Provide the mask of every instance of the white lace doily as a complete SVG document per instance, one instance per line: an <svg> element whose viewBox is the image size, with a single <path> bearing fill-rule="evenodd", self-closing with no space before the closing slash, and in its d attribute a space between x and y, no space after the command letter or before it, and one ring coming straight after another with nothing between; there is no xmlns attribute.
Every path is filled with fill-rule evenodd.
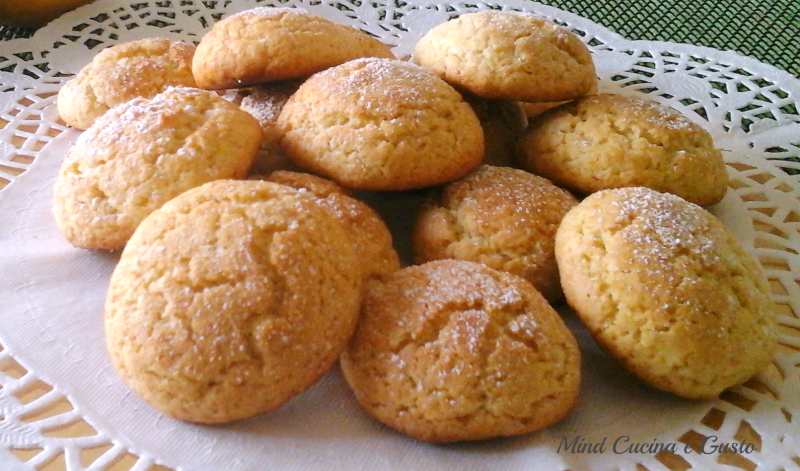
<svg viewBox="0 0 800 471"><path fill-rule="evenodd" d="M547 430L524 437L442 447L429 446L400 436L369 419L359 408L337 371L278 411L227 426L201 427L161 417L120 384L107 359L102 330L102 303L116 255L73 249L58 234L51 213L51 188L64 153L77 134L59 122L54 103L58 88L105 46L151 35L196 40L221 16L271 2L219 0L102 0L63 16L30 38L0 42L0 188L0 255L0 469L36 469L55 464L67 469L152 469L161 465L180 470L336 469L649 469L799 469L800 449L800 177L800 164L787 159L800 157L800 81L785 72L734 53L684 45L627 40L590 21L556 9L524 0L507 0L502 3L377 0L277 0L276 5L300 7L369 32L394 46L398 57L407 56L418 38L434 25L465 12L493 8L532 11L554 19L576 32L593 49L603 89L623 93L645 93L679 110L710 131L728 162L732 183L726 199L712 210L754 251L766 269L777 301L781 327L780 351L770 369L713 401L686 401L641 386L603 355L575 322L571 322L583 346L584 378L580 405L567 420ZM562 438L589 443L607 442L605 454L565 452ZM634 443L676 445L676 454L630 451ZM745 441L754 445L742 454L719 453L711 446ZM705 453L687 451L685 444L699 445L706 439Z"/></svg>

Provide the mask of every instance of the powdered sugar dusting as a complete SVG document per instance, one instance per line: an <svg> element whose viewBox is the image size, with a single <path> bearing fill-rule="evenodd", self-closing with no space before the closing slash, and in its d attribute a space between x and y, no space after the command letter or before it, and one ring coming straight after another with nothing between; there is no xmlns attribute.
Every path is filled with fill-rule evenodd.
<svg viewBox="0 0 800 471"><path fill-rule="evenodd" d="M415 64L391 59L367 57L353 60L317 75L328 78L326 85L331 92L338 94L350 94L365 95L369 93L375 93L379 96L384 96L406 101L423 99L428 94L436 93L432 90L440 89L445 83L426 69Z"/></svg>
<svg viewBox="0 0 800 471"><path fill-rule="evenodd" d="M702 208L673 195L644 188L627 188L619 190L607 190L617 192L620 197L613 200L612 204L616 211L616 224L627 224L626 229L621 232L627 243L634 247L634 256L646 260L645 266L651 271L668 277L673 276L670 270L678 256L687 255L707 266L715 262L722 251L721 243L713 227L714 217Z"/></svg>
<svg viewBox="0 0 800 471"><path fill-rule="evenodd" d="M279 82L272 84L267 84L254 88L249 95L243 98L241 104L241 108L255 117L261 123L262 127L274 126L283 107L291 96L300 85L296 82Z"/></svg>
<svg viewBox="0 0 800 471"><path fill-rule="evenodd" d="M629 98L634 105L638 106L652 124L669 129L688 129L697 126L682 114L675 110L650 99L634 98Z"/></svg>

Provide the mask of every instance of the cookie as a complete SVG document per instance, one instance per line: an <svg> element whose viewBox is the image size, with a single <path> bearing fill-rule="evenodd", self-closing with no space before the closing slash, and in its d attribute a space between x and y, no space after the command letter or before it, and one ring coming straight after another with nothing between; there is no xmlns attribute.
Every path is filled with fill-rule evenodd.
<svg viewBox="0 0 800 471"><path fill-rule="evenodd" d="M444 259L458 259L483 263L495 269L509 272L530 281L551 303L563 299L554 251L555 233L564 215L579 202L574 196L545 179L518 169L483 165L465 178L447 185L437 200L426 205L418 216L413 235L415 263Z"/></svg>
<svg viewBox="0 0 800 471"><path fill-rule="evenodd" d="M280 146L282 135L277 125L277 119L284 105L300 85L302 81L284 81L265 84L241 91L240 107L258 120L262 128L263 139L258 153L251 169L251 174L258 175L267 175L276 170L291 170L294 166L289 157L285 155Z"/></svg>
<svg viewBox="0 0 800 471"><path fill-rule="evenodd" d="M605 189L641 186L664 192L672 193L701 206L711 205L720 201L726 193L728 178L721 151L715 147L711 134L676 111L654 101L611 94L599 94L580 99L547 113L532 121L520 147L519 160L523 167L581 195Z"/></svg>
<svg viewBox="0 0 800 471"><path fill-rule="evenodd" d="M62 120L67 124L83 131L92 125L94 121L113 107L139 97L150 98L170 87L196 87L191 68L195 45L161 38L148 38L111 46L101 51L72 79L61 88L57 97L57 108Z"/></svg>
<svg viewBox="0 0 800 471"><path fill-rule="evenodd" d="M453 442L525 434L547 427L564 418L577 402L580 379L580 357L577 342L560 317L531 285L521 278L472 262L446 260L405 268L392 274L382 283L368 283L357 332L340 360L341 369L361 406L373 417L392 428L417 439L430 442Z"/></svg>
<svg viewBox="0 0 800 471"><path fill-rule="evenodd" d="M435 27L423 36L414 48L413 58L415 62L429 69L456 87L486 98L534 102L547 102L569 100L585 95L596 81L595 68L588 47L575 35L550 20L529 13L496 11L465 14Z"/></svg>
<svg viewBox="0 0 800 471"><path fill-rule="evenodd" d="M624 188L598 192L588 197L565 216L556 234L556 255L566 298L599 344L625 368L650 386L688 398L712 398L729 387L743 383L770 363L777 345L777 320L768 283L757 260L742 247L731 232L709 212L676 196L644 188Z"/></svg>
<svg viewBox="0 0 800 471"><path fill-rule="evenodd" d="M124 250L111 278L105 308L105 332L108 351L121 380L145 401L167 416L190 422L225 423L274 410L321 378L335 363L355 329L362 283L354 250L343 228L308 195L273 182L220 180L189 190L161 207L144 220Z"/></svg>
<svg viewBox="0 0 800 471"><path fill-rule="evenodd" d="M269 181L308 191L317 198L318 204L340 221L348 233L358 252L363 274L366 279L382 277L399 269L400 265L399 257L394 247L391 233L377 212L365 203L351 196L350 192L330 180L308 174L288 171L276 171L264 178Z"/></svg>
<svg viewBox="0 0 800 471"><path fill-rule="evenodd" d="M184 191L216 179L245 177L261 142L261 129L256 119L213 92L186 88L172 88L152 98L137 98L114 108L102 116L80 136L65 158L55 184L54 197L54 213L59 229L70 243L81 248L114 250L122 248L138 225L148 214Z"/></svg>
<svg viewBox="0 0 800 471"><path fill-rule="evenodd" d="M336 23L301 9L290 8L257 7L230 16L219 21L202 37L193 60L192 69L199 87L209 89L238 88L268 82L305 77L356 58L365 57L395 58L390 48L371 36L352 27Z"/></svg>
<svg viewBox="0 0 800 471"><path fill-rule="evenodd" d="M374 190L406 190L441 184L461 177L479 164L484 154L484 142L480 123L474 112L455 89L422 67L397 60L369 58L355 60L316 74L304 82L283 108L278 120L279 127L283 133L282 148L301 167L331 179L348 188Z"/></svg>

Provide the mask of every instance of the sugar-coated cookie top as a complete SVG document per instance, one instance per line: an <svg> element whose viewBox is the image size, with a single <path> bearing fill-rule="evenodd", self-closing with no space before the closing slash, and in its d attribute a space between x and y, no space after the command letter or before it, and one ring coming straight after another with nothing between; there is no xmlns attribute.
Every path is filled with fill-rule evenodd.
<svg viewBox="0 0 800 471"><path fill-rule="evenodd" d="M147 38L111 46L101 51L71 80L59 92L57 105L61 118L68 124L79 129L87 129L99 117L113 107L139 97L149 98L172 86L181 86L192 87L197 86L190 68L196 47L189 43L161 38Z"/></svg>
<svg viewBox="0 0 800 471"><path fill-rule="evenodd" d="M499 270L506 271L522 277L532 283L548 300L554 302L562 298L554 252L554 237L561 219L577 203L577 199L565 190L557 187L547 180L519 169L483 165L464 178L445 186L438 200L432 200L418 215L414 233L415 260L419 263L431 260L449 258L480 262Z"/></svg>
<svg viewBox="0 0 800 471"><path fill-rule="evenodd" d="M110 356L123 381L152 406L170 417L201 423L225 423L275 409L319 379L334 364L351 335L357 319L362 275L345 230L305 192L269 182L223 180L196 187L171 200L144 221L124 250L111 278L105 308L105 331Z"/></svg>
<svg viewBox="0 0 800 471"><path fill-rule="evenodd" d="M369 413L388 425L417 439L434 442L476 440L527 433L548 426L564 417L575 404L580 380L580 361L577 343L558 315L532 286L521 278L494 270L484 265L465 261L443 260L405 268L386 277L383 282L367 284L360 323L353 340L341 359L342 369L357 398Z"/></svg>
<svg viewBox="0 0 800 471"><path fill-rule="evenodd" d="M776 321L770 287L757 260L741 246L732 233L709 212L674 195L639 187L607 190L590 195L564 217L556 235L556 255L566 298L597 341L626 368L650 385L685 397L702 398L715 396L727 388L744 382L767 365L772 358L777 342Z"/></svg>
<svg viewBox="0 0 800 471"><path fill-rule="evenodd" d="M54 213L59 227L69 242L79 247L110 250L122 248L137 226L146 216L172 198L189 189L215 179L244 177L250 168L261 141L262 133L257 121L238 107L210 91L181 87L170 87L153 98L136 98L111 109L80 135L66 156L55 185L54 198Z"/></svg>
<svg viewBox="0 0 800 471"><path fill-rule="evenodd" d="M304 82L283 108L277 123L284 134L281 144L284 151L301 167L327 177L348 188L379 190L401 190L425 187L457 179L479 164L484 152L483 133L477 116L454 88L425 69L400 60L375 58L359 58L316 74Z"/></svg>

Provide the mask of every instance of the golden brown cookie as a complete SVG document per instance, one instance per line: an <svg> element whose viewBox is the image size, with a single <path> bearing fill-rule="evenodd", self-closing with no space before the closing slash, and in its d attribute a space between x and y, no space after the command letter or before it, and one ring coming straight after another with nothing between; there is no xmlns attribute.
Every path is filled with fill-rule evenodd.
<svg viewBox="0 0 800 471"><path fill-rule="evenodd" d="M114 250L122 248L138 225L148 214L184 191L212 180L226 178L243 178L247 174L261 140L261 129L256 119L213 92L186 88L171 88L151 99L138 98L114 108L102 116L80 136L64 160L54 190L54 213L59 228L68 241L77 247Z"/></svg>
<svg viewBox="0 0 800 471"><path fill-rule="evenodd" d="M296 166L282 150L280 146L282 135L277 125L277 119L284 105L300 85L302 81L284 81L265 84L241 91L240 107L256 118L261 124L263 135L262 143L251 170L252 175L267 175L276 170L289 170Z"/></svg>
<svg viewBox="0 0 800 471"><path fill-rule="evenodd" d="M573 99L585 95L596 81L595 68L588 47L575 35L550 20L528 13L500 11L485 11L463 15L433 28L414 47L413 61L429 69L455 86L486 98L536 102L547 102Z"/></svg>
<svg viewBox="0 0 800 471"><path fill-rule="evenodd" d="M362 280L355 255L344 229L308 195L271 182L219 180L188 191L145 218L126 247L112 275L105 307L105 331L109 355L123 382L153 407L172 418L199 423L225 423L273 410L313 384L334 365L356 327Z"/></svg>
<svg viewBox="0 0 800 471"><path fill-rule="evenodd" d="M289 171L275 171L264 179L299 189L304 189L316 197L318 204L341 222L356 248L365 279L381 277L400 269L400 263L398 255L392 244L392 235L380 216L367 204L351 196L349 191L329 180L309 174Z"/></svg>
<svg viewBox="0 0 800 471"><path fill-rule="evenodd" d="M384 283L368 283L356 334L339 362L345 377L360 403L369 414L390 427L417 439L430 442L449 442L525 434L547 427L564 418L577 402L580 379L580 357L577 342L560 317L531 285L521 278L472 262L445 260L403 269L387 277Z"/></svg>
<svg viewBox="0 0 800 471"><path fill-rule="evenodd" d="M674 110L653 101L610 94L599 94L574 101L533 120L521 144L519 159L523 167L579 194L586 194L604 189L639 186L675 194L691 202L704 206L715 204L726 194L728 177L721 151L715 148L711 135L701 127Z"/></svg>
<svg viewBox="0 0 800 471"><path fill-rule="evenodd" d="M564 215L579 202L574 196L545 179L518 169L483 165L466 177L445 187L438 200L426 205L418 217L413 236L416 263L449 258L483 263L495 269L509 272L527 279L552 303L563 298L554 251L555 233Z"/></svg>
<svg viewBox="0 0 800 471"><path fill-rule="evenodd" d="M194 87L195 83L191 68L192 59L195 51L195 45L161 38L148 38L111 46L101 51L72 79L60 89L57 99L57 105L60 116L65 123L76 128L84 130L93 124L96 119L113 107L139 97L150 98L170 87Z"/></svg>
<svg viewBox="0 0 800 471"><path fill-rule="evenodd" d="M277 120L284 135L281 147L300 166L327 177L348 188L376 190L404 190L436 185L459 178L479 164L484 152L483 136L479 120L458 92L445 82L419 66L396 60L368 58L355 60L319 73L309 78L287 102Z"/></svg>
<svg viewBox="0 0 800 471"><path fill-rule="evenodd" d="M768 283L756 259L741 247L735 236L707 211L676 196L643 188L626 188L599 192L588 197L566 215L556 235L556 255L566 298L599 344L624 367L651 386L688 398L708 398L717 396L726 388L743 383L770 363L777 345L777 320Z"/></svg>
<svg viewBox="0 0 800 471"><path fill-rule="evenodd" d="M390 48L371 36L349 26L335 23L301 9L272 7L256 7L220 20L202 37L191 67L199 87L210 89L236 88L273 81L305 77L356 58L365 57L395 58Z"/></svg>

